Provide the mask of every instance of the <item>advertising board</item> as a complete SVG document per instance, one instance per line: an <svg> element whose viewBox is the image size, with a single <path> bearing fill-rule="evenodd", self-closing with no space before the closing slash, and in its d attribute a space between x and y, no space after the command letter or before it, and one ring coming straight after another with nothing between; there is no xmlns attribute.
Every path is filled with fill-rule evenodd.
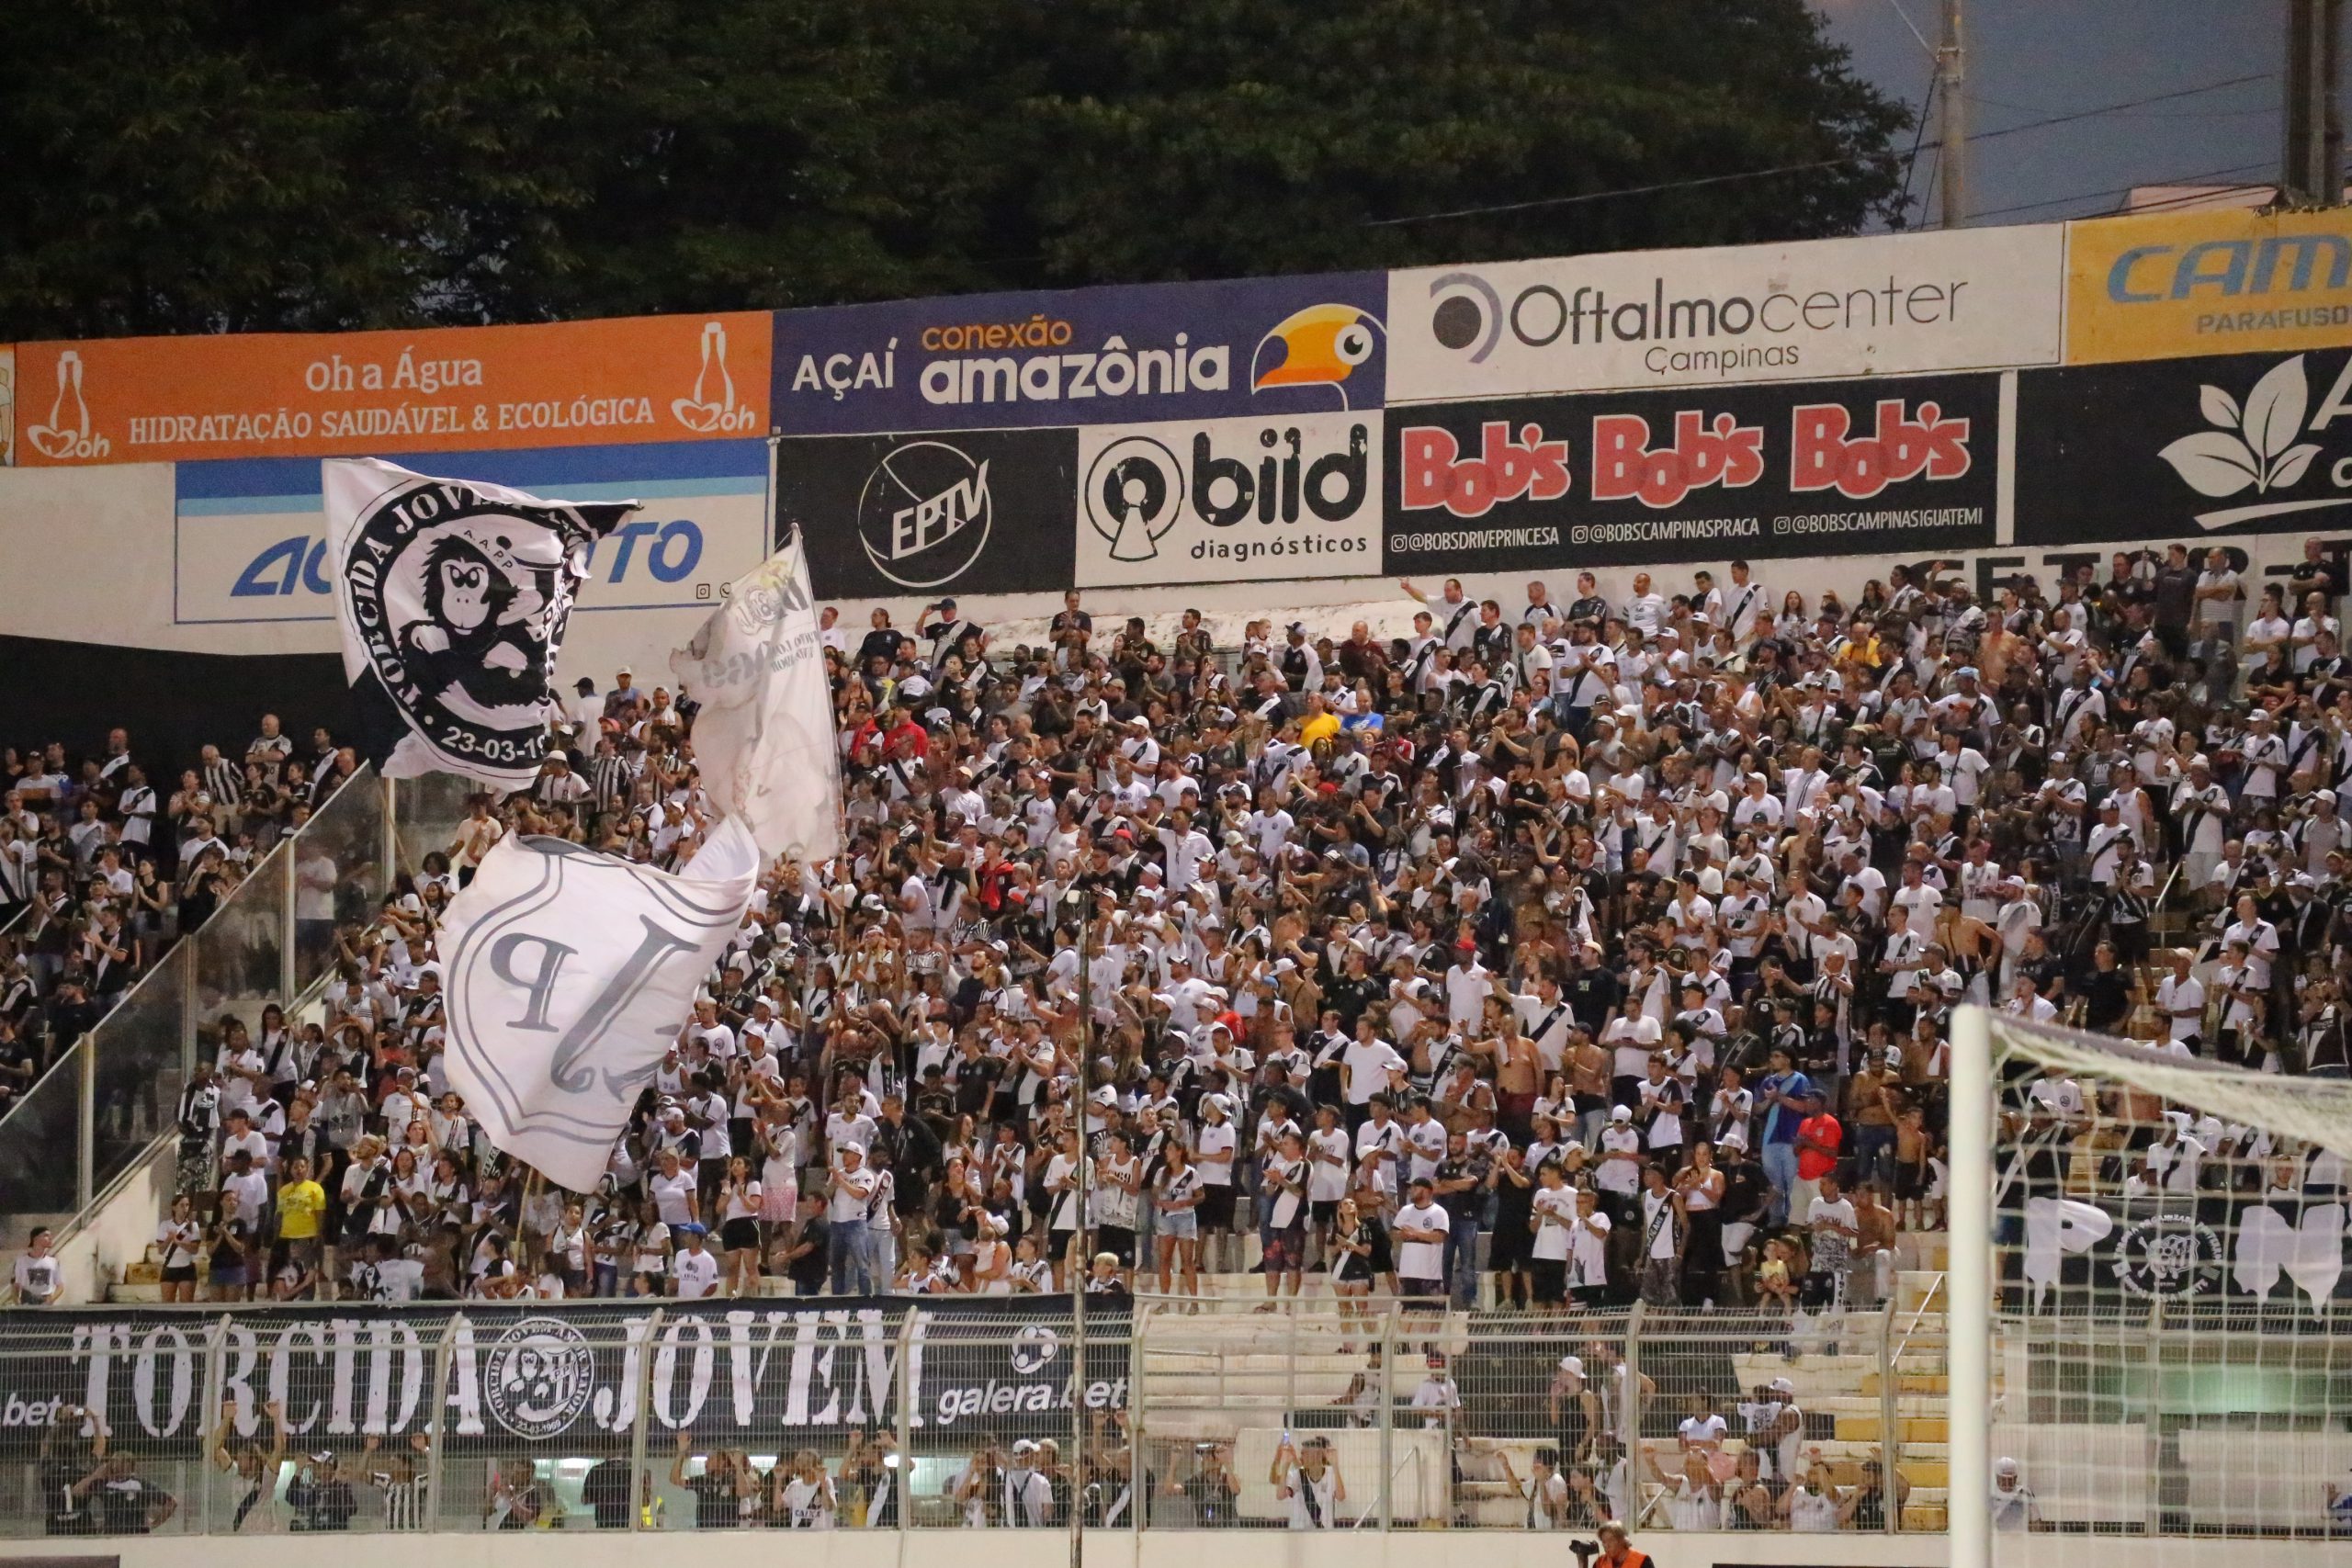
<svg viewBox="0 0 2352 1568"><path fill-rule="evenodd" d="M1486 401L1390 410L1391 447L1385 483L1385 570L1406 576L1555 567L1843 554L1944 552L1989 545L1996 539L2002 377L1989 373Z"/></svg>
<svg viewBox="0 0 2352 1568"><path fill-rule="evenodd" d="M15 414L19 462L31 465L283 457L353 456L739 438L766 434L771 317L762 312L489 327L319 334L229 334L17 344L21 388Z"/></svg>
<svg viewBox="0 0 2352 1568"><path fill-rule="evenodd" d="M2352 347L2322 351L2262 354L2065 367L2019 374L2017 413L2017 538L2032 544L2292 530L2339 526L2352 506Z"/></svg>
<svg viewBox="0 0 2352 1568"><path fill-rule="evenodd" d="M1042 592L1067 588L1072 581L1078 434L1074 430L992 430L786 439L776 457L776 538L796 524L805 530L813 586L821 597L858 600L933 594Z"/></svg>
<svg viewBox="0 0 2352 1568"><path fill-rule="evenodd" d="M2055 363L2060 354L2062 227L2049 225L1694 250L1626 253L1399 271L1391 275L1386 313L1390 334L1389 403L1547 393L1905 374Z"/></svg>
<svg viewBox="0 0 2352 1568"><path fill-rule="evenodd" d="M510 453L429 454L391 459L435 475L507 484L572 502L639 499L644 508L595 547L577 612L688 608L712 603L721 586L764 559L767 527L767 446L762 439ZM190 625L331 620L334 617L318 462L300 458L177 464L172 525L175 624Z"/></svg>
<svg viewBox="0 0 2352 1568"><path fill-rule="evenodd" d="M2338 208L2322 211L2267 213L2235 210L2153 213L2079 220L2067 225L2066 362L2083 364L2328 347L2352 342L2352 211Z"/></svg>
<svg viewBox="0 0 2352 1568"><path fill-rule="evenodd" d="M1378 272L980 295L777 312L773 408L777 426L787 434L938 431L1292 414L1378 408L1385 395L1386 276Z"/></svg>
<svg viewBox="0 0 2352 1568"><path fill-rule="evenodd" d="M1079 431L1076 581L1080 587L1275 581L1371 575L1381 570L1383 431L1379 411L1085 428Z"/></svg>

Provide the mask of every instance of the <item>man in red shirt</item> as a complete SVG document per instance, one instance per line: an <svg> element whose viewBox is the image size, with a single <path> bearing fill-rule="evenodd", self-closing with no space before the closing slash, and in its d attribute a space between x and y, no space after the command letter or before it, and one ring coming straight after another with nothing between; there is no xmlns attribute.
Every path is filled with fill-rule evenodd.
<svg viewBox="0 0 2352 1568"><path fill-rule="evenodd" d="M1842 1125L1824 1103L1824 1108L1799 1122L1795 1142L1797 1180L1791 1196L1791 1214L1801 1217L1809 1212L1813 1199L1819 1195L1820 1179L1835 1169L1843 1138Z"/></svg>

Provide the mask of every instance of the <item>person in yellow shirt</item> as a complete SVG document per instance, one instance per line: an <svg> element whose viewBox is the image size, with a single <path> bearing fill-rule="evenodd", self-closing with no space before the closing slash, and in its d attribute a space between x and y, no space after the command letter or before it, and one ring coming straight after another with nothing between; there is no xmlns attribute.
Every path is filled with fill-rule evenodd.
<svg viewBox="0 0 2352 1568"><path fill-rule="evenodd" d="M1308 712L1302 724L1299 742L1311 751L1340 732L1342 727L1340 717L1329 707L1320 694L1308 694L1306 705Z"/></svg>
<svg viewBox="0 0 2352 1568"><path fill-rule="evenodd" d="M277 1199L279 1216L278 1235L292 1259L306 1269L315 1269L321 1262L321 1233L326 1200L322 1187L311 1177L309 1159L298 1156L289 1160Z"/></svg>

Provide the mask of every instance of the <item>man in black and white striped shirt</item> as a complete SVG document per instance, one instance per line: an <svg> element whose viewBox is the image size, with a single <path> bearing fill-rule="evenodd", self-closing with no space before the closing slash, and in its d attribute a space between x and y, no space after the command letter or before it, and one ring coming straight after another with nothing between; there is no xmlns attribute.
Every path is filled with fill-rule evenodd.
<svg viewBox="0 0 2352 1568"><path fill-rule="evenodd" d="M427 1500L430 1443L424 1432L410 1435L407 1452L383 1450L379 1436L371 1432L365 1438L360 1467L368 1483L376 1490L380 1502L382 1529L388 1531L419 1531L424 1529Z"/></svg>

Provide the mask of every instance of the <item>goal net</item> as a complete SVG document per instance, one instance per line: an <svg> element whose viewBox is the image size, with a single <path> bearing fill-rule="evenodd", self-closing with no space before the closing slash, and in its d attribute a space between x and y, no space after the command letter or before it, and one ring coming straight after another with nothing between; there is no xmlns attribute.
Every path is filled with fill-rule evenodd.
<svg viewBox="0 0 2352 1568"><path fill-rule="evenodd" d="M1948 1117L1951 1365L1951 1491L1955 1568L2020 1562L2051 1533L2352 1538L2352 1256L2346 1253L2346 1189L2352 1171L2352 1082L2267 1074L2206 1061L2165 1040L2086 1034L1970 1007L1955 1017Z"/></svg>

